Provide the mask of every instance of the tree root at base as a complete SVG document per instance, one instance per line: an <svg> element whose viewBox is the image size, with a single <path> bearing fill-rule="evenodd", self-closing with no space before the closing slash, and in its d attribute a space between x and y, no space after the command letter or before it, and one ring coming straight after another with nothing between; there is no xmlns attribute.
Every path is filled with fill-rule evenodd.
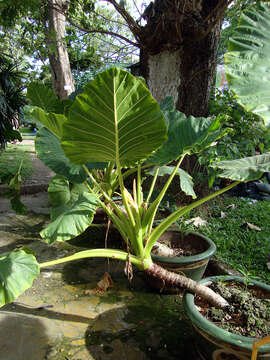
<svg viewBox="0 0 270 360"><path fill-rule="evenodd" d="M198 283L191 279L186 277L169 271L158 265L154 263L147 269L143 271L151 277L160 280L164 281L164 285L173 288L177 288L181 287L201 297L206 300L214 306L218 308L223 308L228 306L228 302L222 297L206 286Z"/></svg>

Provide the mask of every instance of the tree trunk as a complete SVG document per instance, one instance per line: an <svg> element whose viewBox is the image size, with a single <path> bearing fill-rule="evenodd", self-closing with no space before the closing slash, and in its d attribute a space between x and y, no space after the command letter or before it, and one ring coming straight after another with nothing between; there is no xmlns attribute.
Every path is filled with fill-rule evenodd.
<svg viewBox="0 0 270 360"><path fill-rule="evenodd" d="M65 11L67 11L68 5L67 0L52 0L49 2L48 17L48 27L46 33L46 44L48 51L49 60L52 74L53 88L59 98L66 98L75 90L73 77L72 74L68 55L65 42L65 36L66 20Z"/></svg>
<svg viewBox="0 0 270 360"><path fill-rule="evenodd" d="M216 67L217 50L223 16L217 11L216 19L212 20L213 26L208 18L215 10L221 0L195 1L196 2L179 0L174 2L157 0L147 14L147 24L144 28L140 57L141 73L145 78L150 90L155 98L160 101L167 96L173 96L176 108L187 115L200 116L207 116L209 99Z"/></svg>
<svg viewBox="0 0 270 360"><path fill-rule="evenodd" d="M181 79L178 91L178 97L176 105L176 108L187 115L192 115L197 117L202 116L207 116L210 96L216 69L216 62L221 23L219 22L215 27L212 32L200 41L197 41L192 44L188 43L184 44L181 58L180 75Z"/></svg>

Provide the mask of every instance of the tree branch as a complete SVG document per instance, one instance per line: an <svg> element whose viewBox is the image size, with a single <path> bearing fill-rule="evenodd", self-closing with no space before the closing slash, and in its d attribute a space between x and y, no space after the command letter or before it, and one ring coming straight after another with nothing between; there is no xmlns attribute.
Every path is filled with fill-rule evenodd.
<svg viewBox="0 0 270 360"><path fill-rule="evenodd" d="M95 11L92 12L97 16L100 17L106 21L108 21L112 23L115 23L122 26L129 28L127 24L125 23L123 23L119 21L110 19L111 18L106 17L99 13Z"/></svg>
<svg viewBox="0 0 270 360"><path fill-rule="evenodd" d="M226 9L233 1L234 0L228 0L230 1L225 0L221 0L209 15L204 19L203 24L206 24L210 19L210 21L214 18L212 17L216 17L213 22L216 24L220 17ZM220 7L221 9L220 13L219 14Z"/></svg>
<svg viewBox="0 0 270 360"><path fill-rule="evenodd" d="M234 1L232 0L228 0L230 1L225 0L221 0L210 14L204 19L203 24L205 24L208 22L210 22L210 24L206 30L196 39L199 40L200 40L206 37L213 29L218 22L218 21L222 19L228 6Z"/></svg>
<svg viewBox="0 0 270 360"><path fill-rule="evenodd" d="M136 47L139 47L139 44L132 41L125 37L114 32L109 31L105 30L101 30L95 29L90 30L83 28L77 24L76 24L68 18L67 19L67 20L70 24L71 25L75 27L79 30L86 33L98 33L110 35L114 37L115 37L119 38L132 45Z"/></svg>
<svg viewBox="0 0 270 360"><path fill-rule="evenodd" d="M127 24L130 30L134 36L136 40L140 43L140 39L141 27L126 10L121 6L114 0L103 0L113 5L117 12L123 17Z"/></svg>

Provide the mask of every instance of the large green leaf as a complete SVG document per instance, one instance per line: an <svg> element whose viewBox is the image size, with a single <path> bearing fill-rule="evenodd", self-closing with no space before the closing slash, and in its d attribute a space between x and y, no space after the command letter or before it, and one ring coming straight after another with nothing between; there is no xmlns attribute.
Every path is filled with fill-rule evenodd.
<svg viewBox="0 0 270 360"><path fill-rule="evenodd" d="M98 75L96 79L87 85L83 93L77 96L69 111L68 121L64 123L62 145L67 156L73 163L82 164L89 161L119 162L123 166L129 166L146 158L166 140L166 127L163 115L158 105L142 82L127 72L117 68L112 68Z"/></svg>
<svg viewBox="0 0 270 360"><path fill-rule="evenodd" d="M59 175L55 175L57 176L53 177L49 185L48 190L48 194L50 201L50 202L52 209L51 218L54 220L58 215L56 217L55 213L55 209L61 208L63 207L70 201L71 197L70 184L68 180L63 176Z"/></svg>
<svg viewBox="0 0 270 360"><path fill-rule="evenodd" d="M225 55L226 69L228 79L231 90L235 93L238 102L248 110L260 115L268 126L270 125L270 64L269 60L270 54L270 6L262 3L257 11L255 8L247 10L241 17L239 24L229 44L229 52Z"/></svg>
<svg viewBox="0 0 270 360"><path fill-rule="evenodd" d="M61 146L61 143L58 137L48 130L47 128L43 127L38 132L36 136L35 145L36 152L39 159L47 166L51 169L57 174L65 176L70 182L75 183L80 183L86 180L87 174L81 165L72 164L65 154ZM106 163L89 163L85 165L90 169L103 169L106 167Z"/></svg>
<svg viewBox="0 0 270 360"><path fill-rule="evenodd" d="M58 176L54 178L50 184L49 191L50 200L52 201L53 207L51 213L51 218L54 221L41 231L40 235L46 242L51 243L55 241L65 241L75 237L82 233L92 222L95 213L99 203L98 198L94 195L87 192L87 188L82 184L77 184L72 187L65 180Z"/></svg>
<svg viewBox="0 0 270 360"><path fill-rule="evenodd" d="M73 101L72 99L59 99L53 90L49 88L40 82L33 82L28 85L27 92L27 96L30 101L32 105L40 108L46 112L49 113L65 114L70 106L72 105Z"/></svg>
<svg viewBox="0 0 270 360"><path fill-rule="evenodd" d="M188 173L181 169L178 169L176 175L179 176L180 182L180 187L182 191L189 195L194 199L196 198L196 195L193 188L193 183L192 178ZM158 175L160 176L171 175L174 170L174 166L163 166L159 168L159 172ZM153 168L145 170L146 174L153 176L154 176L156 169L156 167Z"/></svg>
<svg viewBox="0 0 270 360"><path fill-rule="evenodd" d="M0 306L13 301L27 289L32 286L33 280L38 276L39 272L39 265L36 260L34 256L30 254L23 250L15 250L7 255L1 256L0 254Z"/></svg>
<svg viewBox="0 0 270 360"><path fill-rule="evenodd" d="M183 154L192 154L201 151L217 138L220 137L220 130L218 130L220 126L219 121L213 118L196 118L192 116L187 117L177 109L173 111L165 111L164 114L169 125L168 132L168 139L156 153L147 159L147 163L163 166L178 158ZM206 139L210 136L210 142Z"/></svg>
<svg viewBox="0 0 270 360"><path fill-rule="evenodd" d="M270 152L264 154L235 160L231 160L216 162L211 165L212 167L216 167L220 170L219 177L227 178L238 181L250 181L255 180L262 176L264 172L270 172Z"/></svg>
<svg viewBox="0 0 270 360"><path fill-rule="evenodd" d="M166 111L174 111L175 107L174 106L174 100L172 96L167 96L169 97L165 97L160 103L160 108L163 112L164 113Z"/></svg>
<svg viewBox="0 0 270 360"><path fill-rule="evenodd" d="M50 130L53 134L59 138L63 137L62 136L62 130L63 124L66 120L66 118L63 114L48 113L44 111L40 108L36 107L32 112L32 115L34 119L43 125Z"/></svg>
<svg viewBox="0 0 270 360"><path fill-rule="evenodd" d="M31 105L39 107L45 111L48 112L57 112L56 109L58 108L60 100L59 99L56 95L54 91L43 84L44 83L38 82L33 82L28 85L27 92L27 96L30 101L31 101Z"/></svg>

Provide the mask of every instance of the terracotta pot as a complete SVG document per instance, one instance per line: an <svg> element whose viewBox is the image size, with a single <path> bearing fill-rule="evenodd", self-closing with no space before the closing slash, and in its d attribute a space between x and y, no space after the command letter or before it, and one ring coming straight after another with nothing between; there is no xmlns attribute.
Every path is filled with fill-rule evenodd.
<svg viewBox="0 0 270 360"><path fill-rule="evenodd" d="M212 322L206 319L198 310L194 303L194 295L190 293L186 293L184 296L183 301L184 308L187 315L190 319L196 331L196 346L201 359L208 360L224 360L228 359L239 360L250 360L252 352L252 346L254 341L259 339L249 337L241 336L230 332L219 327ZM208 277L198 282L202 283L206 283L210 281L239 281L244 283L244 279L236 276L217 276L213 277ZM270 343L259 348L258 356L257 359L266 360L270 360ZM270 292L270 286L254 280L249 281L260 288Z"/></svg>
<svg viewBox="0 0 270 360"><path fill-rule="evenodd" d="M201 279L207 266L209 259L216 253L216 246L212 240L198 233L192 232L186 233L184 234L176 230L169 230L162 235L161 240L165 239L171 243L173 248L182 248L191 247L197 250L197 254L188 256L165 257L152 254L152 259L154 262L170 271L184 275L196 281ZM171 292L171 289L164 288L164 286L161 281L147 278L147 280L153 288L162 290L166 292Z"/></svg>

